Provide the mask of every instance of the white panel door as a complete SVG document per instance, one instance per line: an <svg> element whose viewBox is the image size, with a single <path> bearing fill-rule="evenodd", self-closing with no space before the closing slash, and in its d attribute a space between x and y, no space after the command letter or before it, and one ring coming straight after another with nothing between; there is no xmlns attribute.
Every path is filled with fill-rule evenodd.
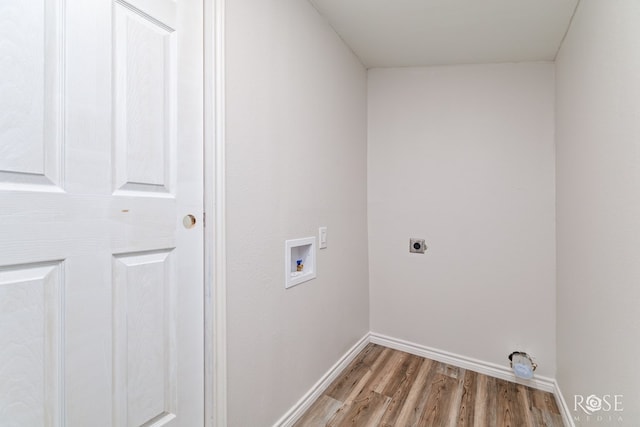
<svg viewBox="0 0 640 427"><path fill-rule="evenodd" d="M203 277L203 0L5 0L0 1L0 423L1 427L171 426L202 427L204 414ZM183 219L192 214L196 224Z"/></svg>

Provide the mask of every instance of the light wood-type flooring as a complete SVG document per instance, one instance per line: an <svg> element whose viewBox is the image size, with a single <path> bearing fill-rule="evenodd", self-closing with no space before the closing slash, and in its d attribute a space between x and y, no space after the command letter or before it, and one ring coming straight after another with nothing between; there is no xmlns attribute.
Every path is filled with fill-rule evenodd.
<svg viewBox="0 0 640 427"><path fill-rule="evenodd" d="M314 403L295 425L295 427L344 426L384 426L395 427L418 426L456 426L519 427L564 426L553 395L545 392L373 344L369 344Z"/></svg>

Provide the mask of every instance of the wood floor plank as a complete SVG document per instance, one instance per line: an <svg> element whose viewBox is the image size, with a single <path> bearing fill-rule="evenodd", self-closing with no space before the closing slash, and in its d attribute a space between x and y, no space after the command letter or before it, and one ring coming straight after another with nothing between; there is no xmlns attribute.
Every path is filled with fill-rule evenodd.
<svg viewBox="0 0 640 427"><path fill-rule="evenodd" d="M343 404L343 403L332 398L326 395L322 395L294 425L294 427L325 427L329 421Z"/></svg>
<svg viewBox="0 0 640 427"><path fill-rule="evenodd" d="M524 408L519 403L517 384L504 381L498 381L497 414L497 427L521 427L526 426L527 419Z"/></svg>
<svg viewBox="0 0 640 427"><path fill-rule="evenodd" d="M402 363L398 365L394 371L392 376L381 393L382 394L393 398L398 392L399 388L404 386L408 381L413 379L421 361L420 357L406 353L402 353L406 356L402 359Z"/></svg>
<svg viewBox="0 0 640 427"><path fill-rule="evenodd" d="M531 389L530 393L532 396L532 401L533 407L539 408L543 411L547 411L554 414L560 414L560 412L555 399L554 396L549 393L544 392L540 390Z"/></svg>
<svg viewBox="0 0 640 427"><path fill-rule="evenodd" d="M365 348L360 354L362 363L368 366L371 366L377 361L381 354L386 348L382 346L375 344L370 343Z"/></svg>
<svg viewBox="0 0 640 427"><path fill-rule="evenodd" d="M401 365L408 355L402 352L393 352L383 365L378 365L376 371L373 376L372 379L366 387L370 390L380 394L382 394L382 392L390 381L395 372Z"/></svg>
<svg viewBox="0 0 640 427"><path fill-rule="evenodd" d="M343 373L330 385L325 394L334 399L343 402L346 400L346 396L353 392L353 388L359 382L366 373L370 371L372 364L380 360L380 356L385 352L385 347L369 344L347 367ZM388 348L385 354L390 355Z"/></svg>
<svg viewBox="0 0 640 427"><path fill-rule="evenodd" d="M334 427L355 426L377 426L385 411L391 399L376 392L364 388L358 397L349 405L345 407L348 409L338 416L330 420L328 426Z"/></svg>
<svg viewBox="0 0 640 427"><path fill-rule="evenodd" d="M477 378L478 374L472 371L467 370L459 381L459 391L458 389L459 399L453 404L457 406L457 413L455 417L451 417L450 427L471 427L474 425L475 407L475 401L477 389Z"/></svg>
<svg viewBox="0 0 640 427"><path fill-rule="evenodd" d="M352 407L356 402L365 392L365 386L370 379L372 374L371 370L368 370L353 389L350 394L346 396L342 405L329 419L327 423L327 427L339 427L347 425L347 416L352 413Z"/></svg>
<svg viewBox="0 0 640 427"><path fill-rule="evenodd" d="M398 425L398 418L410 392L411 388L417 377L416 374L422 362L422 358L411 355L405 361L396 375L383 392L384 395L391 397L391 400L380 423L380 426L387 427L393 427Z"/></svg>
<svg viewBox="0 0 640 427"><path fill-rule="evenodd" d="M562 416L559 414L548 412L543 412L543 418L544 422L543 426L554 427L563 426L563 423Z"/></svg>
<svg viewBox="0 0 640 427"><path fill-rule="evenodd" d="M562 419L553 395L536 389L498 379L370 343L363 350L296 423L294 427L413 427L417 426L442 427L563 427Z"/></svg>
<svg viewBox="0 0 640 427"><path fill-rule="evenodd" d="M441 362L433 362L429 371L425 379L424 385L420 391L417 401L413 408L412 415L408 423L409 426L422 426L421 420L425 417L425 412L430 402L431 393L433 388L439 386L439 383L435 380L438 378L451 378L438 373L441 369Z"/></svg>
<svg viewBox="0 0 640 427"><path fill-rule="evenodd" d="M438 366L437 372L443 375L449 376L457 379L461 374L461 372L464 372L464 369L447 364L441 363Z"/></svg>
<svg viewBox="0 0 640 427"><path fill-rule="evenodd" d="M444 427L448 426L451 414L452 397L457 389L458 383L458 379L447 375L438 374L432 379L430 391L423 410L417 425L427 427L431 426Z"/></svg>
<svg viewBox="0 0 640 427"><path fill-rule="evenodd" d="M532 408L531 396L529 392L530 389L524 385L518 384L516 387L518 400L517 405L522 408L523 416L523 427L537 427L534 423L534 419L533 415Z"/></svg>
<svg viewBox="0 0 640 427"><path fill-rule="evenodd" d="M534 424L537 427L545 426L547 425L542 414L542 412L540 409L533 407L531 411L532 411L532 416Z"/></svg>
<svg viewBox="0 0 640 427"><path fill-rule="evenodd" d="M460 411L460 403L462 400L462 395L464 392L464 379L466 372L466 370L462 368L458 368L456 373L456 377L457 383L452 395L451 396L451 402L449 414L449 427L458 427L458 419Z"/></svg>
<svg viewBox="0 0 640 427"><path fill-rule="evenodd" d="M428 359L423 359L416 378L410 390L407 398L398 416L397 421L397 426L407 426L411 425L412 420L419 417L425 400L425 390L430 386L429 381L431 376L430 373L433 375L436 363Z"/></svg>
<svg viewBox="0 0 640 427"><path fill-rule="evenodd" d="M370 380L373 374L371 370L368 370L353 387L348 395L345 396L342 402L344 405L348 405L352 404L363 391L366 385Z"/></svg>
<svg viewBox="0 0 640 427"><path fill-rule="evenodd" d="M497 425L497 390L496 379L494 378L483 375L478 375L477 382L477 389L476 402L474 410L474 427L491 427Z"/></svg>

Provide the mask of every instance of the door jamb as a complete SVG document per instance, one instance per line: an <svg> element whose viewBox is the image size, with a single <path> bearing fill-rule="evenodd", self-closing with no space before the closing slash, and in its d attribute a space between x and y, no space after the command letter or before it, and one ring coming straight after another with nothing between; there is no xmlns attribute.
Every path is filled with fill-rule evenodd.
<svg viewBox="0 0 640 427"><path fill-rule="evenodd" d="M204 369L205 427L227 427L227 372L226 329L226 248L225 189L225 56L224 52L225 16L225 0L203 0L204 14L204 211L205 218L204 237L204 332L205 364Z"/></svg>

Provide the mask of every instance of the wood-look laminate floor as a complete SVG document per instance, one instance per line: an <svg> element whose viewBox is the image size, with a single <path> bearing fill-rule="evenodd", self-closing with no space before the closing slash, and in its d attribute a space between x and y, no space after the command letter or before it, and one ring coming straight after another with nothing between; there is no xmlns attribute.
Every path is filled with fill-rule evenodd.
<svg viewBox="0 0 640 427"><path fill-rule="evenodd" d="M421 426L529 427L550 426L563 426L561 416L552 394L448 365L370 343L315 402L294 426L299 427L387 426L392 427Z"/></svg>

